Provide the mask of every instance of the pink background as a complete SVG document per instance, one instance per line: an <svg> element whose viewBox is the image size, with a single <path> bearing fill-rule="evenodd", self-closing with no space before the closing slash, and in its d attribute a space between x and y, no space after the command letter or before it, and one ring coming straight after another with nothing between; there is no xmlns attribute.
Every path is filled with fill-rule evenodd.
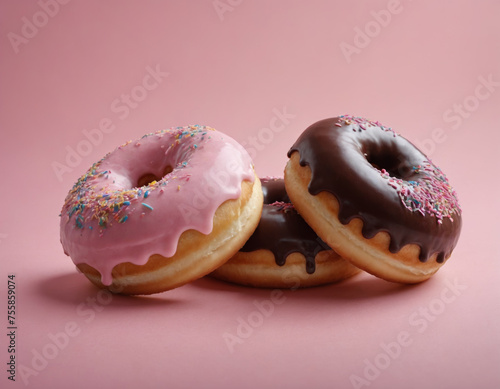
<svg viewBox="0 0 500 389"><path fill-rule="evenodd" d="M1 326L7 334L7 274L16 274L17 295L16 383L7 381L8 337L0 337L1 387L66 388L106 387L182 388L353 388L352 377L365 378L372 388L500 388L498 204L498 112L500 100L500 3L496 1L234 1L72 1L56 6L53 0L32 1L0 1L0 109L2 185L0 194ZM288 148L308 124L346 112L382 121L422 147L446 173L459 195L464 214L463 234L452 258L431 281L407 288L364 274L338 285L287 292L271 305L271 291L239 287L205 279L156 296L132 298L102 294L78 273L59 245L59 214L66 193L91 164L123 142L161 128L196 123L210 125L234 137L250 149L259 175L282 175ZM103 118L110 119L115 129L88 143L84 130L92 134ZM164 73L146 93L140 86L150 67ZM68 149L84 154L57 176L53 165L66 165ZM264 130L276 116L285 125L281 131ZM128 111L120 97L133 91L136 100ZM224 337L240 335L240 342L228 347ZM342 51L349 45L357 51L346 56ZM372 36L360 36L364 29Z"/></svg>

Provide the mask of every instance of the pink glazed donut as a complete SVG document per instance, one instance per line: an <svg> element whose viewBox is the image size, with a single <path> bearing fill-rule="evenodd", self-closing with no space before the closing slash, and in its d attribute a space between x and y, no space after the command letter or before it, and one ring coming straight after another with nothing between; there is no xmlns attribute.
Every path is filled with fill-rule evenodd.
<svg viewBox="0 0 500 389"><path fill-rule="evenodd" d="M263 197L260 182L254 171L251 159L242 146L228 136L208 127L196 125L169 129L145 135L139 140L122 145L93 165L76 183L67 196L61 212L60 235L64 251L93 284L116 293L129 294L152 294L175 288L209 273L227 261L241 248L257 227L263 206Z"/></svg>

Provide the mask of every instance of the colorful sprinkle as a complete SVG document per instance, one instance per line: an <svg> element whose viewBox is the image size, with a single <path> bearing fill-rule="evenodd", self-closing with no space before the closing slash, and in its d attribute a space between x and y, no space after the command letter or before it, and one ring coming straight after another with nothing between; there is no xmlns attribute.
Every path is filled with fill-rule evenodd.
<svg viewBox="0 0 500 389"><path fill-rule="evenodd" d="M106 229L112 227L112 221L116 220L120 223L125 222L133 212L141 212L137 210L128 208L133 200L141 198L147 198L155 191L164 192L163 188L173 181L181 179L189 180L189 175L176 176L169 174L165 175L161 180L149 182L146 188L135 187L128 189L116 189L115 178L110 170L100 170L100 164L112 153L109 153L89 168L85 175L79 178L66 197L61 216L66 216L68 220L72 220L76 228L86 228L90 231L94 230L102 236ZM142 138L154 136L160 139L166 134L172 135L177 139L171 147L177 147L185 142L189 142L189 152L185 154L183 161L178 163L178 167L187 167L189 160L189 156L193 153L207 141L203 136L214 129L205 126L193 125L192 126L171 128L144 135ZM142 143L129 141L116 148L120 150L129 145L138 147ZM103 185L102 179L110 177L110 181ZM154 209L149 204L141 203L145 208ZM98 179L101 179L100 184L96 185ZM180 185L177 185L177 190L180 190ZM92 228L98 225L102 228ZM169 146L161 144L166 148Z"/></svg>
<svg viewBox="0 0 500 389"><path fill-rule="evenodd" d="M392 130L392 128L384 126L380 122L367 119L366 118L349 115L339 115L340 122L336 123L336 127L337 126L341 127L343 123L349 126L352 125L352 130L356 132L357 131L363 131L368 129L371 127L377 127L385 131L392 132L394 136L397 136L398 134Z"/></svg>
<svg viewBox="0 0 500 389"><path fill-rule="evenodd" d="M440 225L445 217L453 221L453 214L461 215L461 211L456 193L450 185L444 173L428 159L421 165L412 167L413 175L413 179L408 181L392 176L384 169L378 170L383 178L387 180L387 184L395 189L401 201L405 208L413 212L418 212L423 215L431 215L435 217ZM383 126L380 122L366 119L349 115L342 115L339 122L335 125L341 124L341 128L343 124L351 126L353 131L365 131L373 127L377 127L385 131L393 133L395 137L399 135L392 128Z"/></svg>
<svg viewBox="0 0 500 389"><path fill-rule="evenodd" d="M295 209L292 203L282 202L277 202L279 201L270 204L270 205L278 208L279 211L287 212L290 210L291 210Z"/></svg>
<svg viewBox="0 0 500 389"><path fill-rule="evenodd" d="M409 210L413 212L418 212L425 216L428 214L437 218L437 222L441 225L443 218L448 218L453 222L453 214L461 215L461 211L456 193L450 185L446 177L443 172L429 161L425 161L424 166L414 167L413 171L418 172L418 180L414 180L406 181L399 178L393 177L384 169L380 170L381 177L387 179L388 185L395 189L403 205Z"/></svg>
<svg viewBox="0 0 500 389"><path fill-rule="evenodd" d="M151 210L153 210L153 207L145 203L141 203L143 206Z"/></svg>
<svg viewBox="0 0 500 389"><path fill-rule="evenodd" d="M76 224L78 228L83 228L83 223L84 219L82 215L78 215L76 219Z"/></svg>

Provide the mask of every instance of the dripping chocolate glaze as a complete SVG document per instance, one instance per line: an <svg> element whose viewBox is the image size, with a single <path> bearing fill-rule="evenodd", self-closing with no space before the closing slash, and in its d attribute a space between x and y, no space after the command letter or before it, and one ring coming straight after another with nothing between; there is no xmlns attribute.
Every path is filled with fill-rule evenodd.
<svg viewBox="0 0 500 389"><path fill-rule="evenodd" d="M381 231L388 232L391 238L389 250L396 254L404 245L413 243L421 247L419 259L423 262L427 261L434 253L438 253L436 261L441 262L450 255L457 243L461 228L461 213L458 208L452 215L453 221L449 218L443 218L441 225L433 215L426 215L406 209L396 191L380 174L380 170L384 169L392 176L407 181L422 181L422 174L412 168L429 162L426 156L405 139L391 131L375 126L365 130L348 125L340 118L333 118L320 121L312 125L305 130L288 152L289 158L293 152L299 152L301 166L310 166L312 176L308 188L310 194L315 195L325 190L333 194L339 202L339 220L344 224L357 217L363 221L362 235L366 238L371 238Z"/></svg>
<svg viewBox="0 0 500 389"><path fill-rule="evenodd" d="M261 249L266 249L270 251L274 254L277 265L281 266L285 264L286 259L291 253L298 252L302 254L306 259L306 271L310 274L314 273L315 269L315 257L320 251L331 250L317 235L308 225L292 206L286 192L283 179L261 179L264 198L264 205L260 222L256 230L240 251L249 252Z"/></svg>

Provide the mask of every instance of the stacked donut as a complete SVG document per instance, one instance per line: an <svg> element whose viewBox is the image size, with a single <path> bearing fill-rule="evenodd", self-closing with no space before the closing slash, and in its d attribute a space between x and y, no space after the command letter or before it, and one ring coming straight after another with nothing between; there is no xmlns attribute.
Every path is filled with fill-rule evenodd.
<svg viewBox="0 0 500 389"><path fill-rule="evenodd" d="M260 287L306 287L341 281L363 270L386 280L404 283L416 283L428 279L447 261L457 243L461 227L461 212L456 195L442 171L414 146L390 128L363 118L346 115L316 122L304 131L290 149L283 178L258 178L248 153L234 139L211 128L203 126L178 127L146 135L137 141L124 144L92 166L75 184L66 198L61 214L61 242L65 252L92 283L117 293L130 294L152 294L177 287L208 274L225 281Z"/></svg>

